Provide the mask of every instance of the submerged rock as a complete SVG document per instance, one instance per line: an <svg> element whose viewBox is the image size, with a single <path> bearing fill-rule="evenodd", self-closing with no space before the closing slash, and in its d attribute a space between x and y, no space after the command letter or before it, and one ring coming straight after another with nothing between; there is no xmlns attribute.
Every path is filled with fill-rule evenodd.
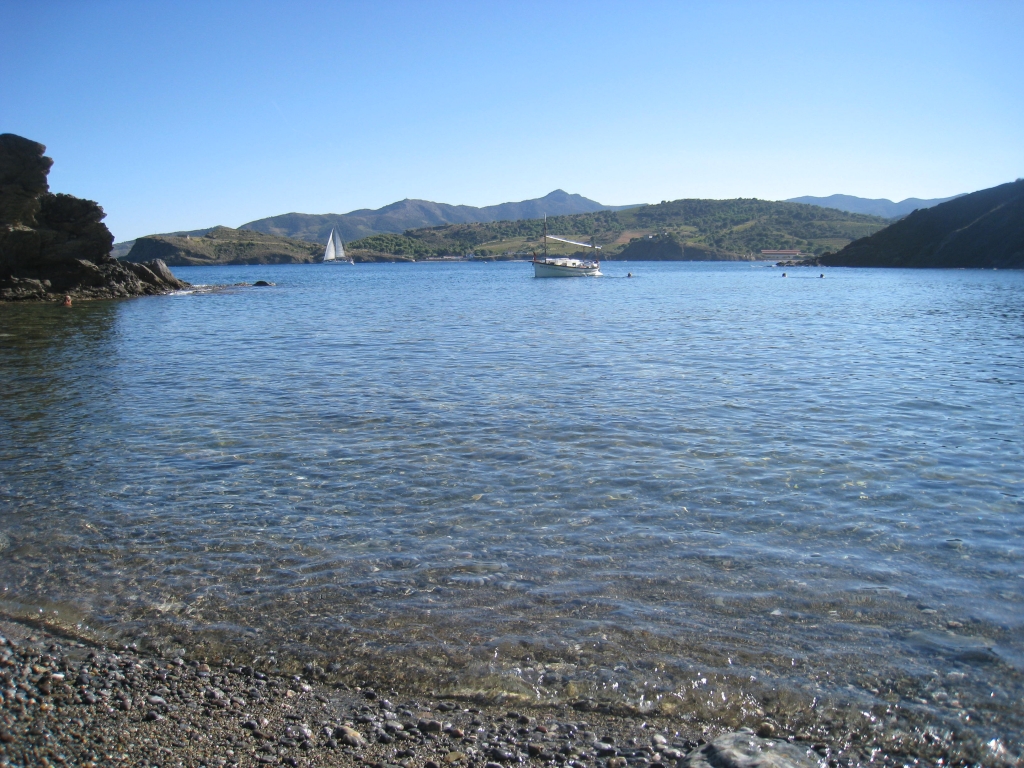
<svg viewBox="0 0 1024 768"><path fill-rule="evenodd" d="M760 738L750 733L739 732L724 734L688 754L681 764L685 768L824 768L826 761L811 750L784 741Z"/></svg>
<svg viewBox="0 0 1024 768"><path fill-rule="evenodd" d="M163 262L157 260L144 264L122 264L110 256L114 238L102 221L106 214L97 203L64 194L48 192L47 176L53 161L44 155L45 146L14 134L0 134L0 300L57 300L68 294L75 298L111 298L164 293L188 286L175 278Z"/></svg>

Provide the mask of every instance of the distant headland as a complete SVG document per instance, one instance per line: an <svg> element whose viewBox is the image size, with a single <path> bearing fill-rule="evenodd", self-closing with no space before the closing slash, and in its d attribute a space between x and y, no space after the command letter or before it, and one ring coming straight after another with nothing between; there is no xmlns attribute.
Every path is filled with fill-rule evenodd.
<svg viewBox="0 0 1024 768"><path fill-rule="evenodd" d="M958 197L930 208L919 210L870 236L858 239L837 252L800 262L786 262L787 266L816 266L1015 269L1024 268L1024 178L1012 182Z"/></svg>

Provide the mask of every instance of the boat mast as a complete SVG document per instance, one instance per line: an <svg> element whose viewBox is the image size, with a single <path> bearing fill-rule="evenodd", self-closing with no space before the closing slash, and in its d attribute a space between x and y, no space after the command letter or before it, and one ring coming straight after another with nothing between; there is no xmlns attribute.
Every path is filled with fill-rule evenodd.
<svg viewBox="0 0 1024 768"><path fill-rule="evenodd" d="M547 248L547 234L546 213L544 216L543 253L545 261L546 261L548 257Z"/></svg>
<svg viewBox="0 0 1024 768"><path fill-rule="evenodd" d="M596 263L598 262L596 254L595 236L594 229L594 225L592 221L591 226L591 244L592 260Z"/></svg>

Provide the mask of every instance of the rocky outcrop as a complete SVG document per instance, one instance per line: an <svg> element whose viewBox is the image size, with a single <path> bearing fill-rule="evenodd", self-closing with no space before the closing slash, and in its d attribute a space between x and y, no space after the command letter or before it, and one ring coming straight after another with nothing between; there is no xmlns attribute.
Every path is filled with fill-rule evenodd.
<svg viewBox="0 0 1024 768"><path fill-rule="evenodd" d="M915 211L903 219L870 236L856 240L835 254L824 254L815 263L824 266L941 268L1024 268L1024 179L959 197L931 208Z"/></svg>
<svg viewBox="0 0 1024 768"><path fill-rule="evenodd" d="M47 176L53 161L44 155L44 145L13 134L1 134L0 139L0 300L56 300L68 294L75 298L112 298L164 293L188 285L176 279L163 262L156 261L143 265L123 265L110 256L114 237L102 222L105 215L98 203L69 195L49 193Z"/></svg>

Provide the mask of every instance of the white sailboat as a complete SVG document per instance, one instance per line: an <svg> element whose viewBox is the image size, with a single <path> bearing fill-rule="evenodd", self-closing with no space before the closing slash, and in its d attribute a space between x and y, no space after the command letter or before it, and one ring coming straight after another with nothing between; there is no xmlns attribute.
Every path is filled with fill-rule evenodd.
<svg viewBox="0 0 1024 768"><path fill-rule="evenodd" d="M327 244L322 262L325 263L341 263L354 264L353 259L345 254L343 243L339 235L333 227Z"/></svg>
<svg viewBox="0 0 1024 768"><path fill-rule="evenodd" d="M595 245L593 235L591 235L591 244L587 244L549 235L547 232L546 215L544 221L543 248L544 255L542 259L537 259L536 253L532 262L534 266L535 277L566 277L589 276L601 276L600 265L595 252L601 248ZM594 259L586 261L578 259L558 257L550 258L547 253L547 239L590 248Z"/></svg>

